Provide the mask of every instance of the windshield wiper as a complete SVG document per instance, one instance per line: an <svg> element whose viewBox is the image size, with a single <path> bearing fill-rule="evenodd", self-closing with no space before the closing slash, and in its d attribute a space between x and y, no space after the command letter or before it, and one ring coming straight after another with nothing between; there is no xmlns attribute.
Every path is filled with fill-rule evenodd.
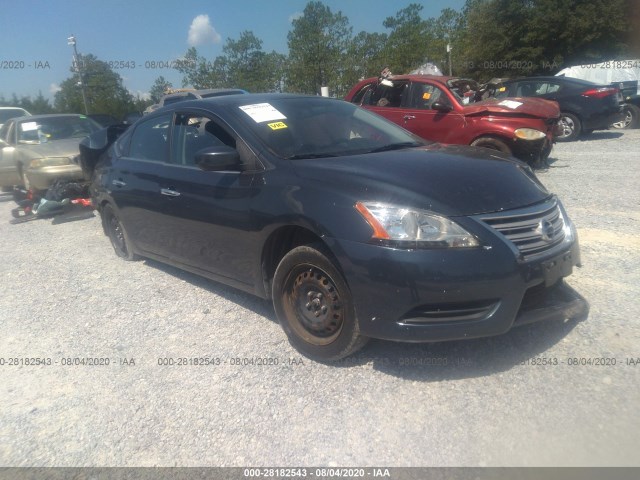
<svg viewBox="0 0 640 480"><path fill-rule="evenodd" d="M387 151L403 149L407 148L416 147L424 144L417 142L401 142L399 143L395 143L389 144L372 150L368 153L374 153Z"/></svg>
<svg viewBox="0 0 640 480"><path fill-rule="evenodd" d="M290 160L301 159L310 159L321 158L336 157L338 156L334 154L322 153L305 153L301 154L297 154L286 157L284 158Z"/></svg>

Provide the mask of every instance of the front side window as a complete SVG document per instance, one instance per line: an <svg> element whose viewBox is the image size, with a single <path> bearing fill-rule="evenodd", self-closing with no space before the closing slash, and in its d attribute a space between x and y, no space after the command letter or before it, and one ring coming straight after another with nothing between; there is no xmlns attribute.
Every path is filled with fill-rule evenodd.
<svg viewBox="0 0 640 480"><path fill-rule="evenodd" d="M168 154L169 128L172 118L171 114L164 115L152 118L140 123L136 128L131 137L129 151L129 157L137 159L161 162L166 162Z"/></svg>
<svg viewBox="0 0 640 480"><path fill-rule="evenodd" d="M426 110L430 110L433 108L433 104L437 102L451 106L451 103L449 99L442 89L433 85L424 83L414 83L412 89L409 107L415 109Z"/></svg>
<svg viewBox="0 0 640 480"><path fill-rule="evenodd" d="M196 159L198 152L208 148L220 146L228 146L232 148L236 148L236 141L219 123L209 118L196 114L177 114L175 120L173 127L173 139L171 161L177 165L192 166L196 166Z"/></svg>

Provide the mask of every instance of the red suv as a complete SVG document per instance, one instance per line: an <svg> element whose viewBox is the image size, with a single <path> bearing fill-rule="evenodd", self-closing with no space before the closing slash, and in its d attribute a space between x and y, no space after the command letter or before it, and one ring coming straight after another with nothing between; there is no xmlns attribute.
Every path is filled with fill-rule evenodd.
<svg viewBox="0 0 640 480"><path fill-rule="evenodd" d="M348 94L345 99L377 113L425 139L448 144L462 144L492 148L534 164L545 160L551 151L560 115L558 104L547 100L528 98L483 99L478 83L472 80L441 76L421 75L399 75L383 79L372 78L361 81Z"/></svg>

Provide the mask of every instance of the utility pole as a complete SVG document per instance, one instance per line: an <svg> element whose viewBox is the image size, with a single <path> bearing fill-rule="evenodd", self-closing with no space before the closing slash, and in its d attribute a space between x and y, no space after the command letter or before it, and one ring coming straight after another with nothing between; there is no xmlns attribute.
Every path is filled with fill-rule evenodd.
<svg viewBox="0 0 640 480"><path fill-rule="evenodd" d="M72 45L74 52L74 69L78 72L80 80L79 85L81 87L81 91L82 95L85 112L86 115L88 115L88 110L84 78L82 67L76 45L76 40L74 35L68 37L68 45Z"/></svg>

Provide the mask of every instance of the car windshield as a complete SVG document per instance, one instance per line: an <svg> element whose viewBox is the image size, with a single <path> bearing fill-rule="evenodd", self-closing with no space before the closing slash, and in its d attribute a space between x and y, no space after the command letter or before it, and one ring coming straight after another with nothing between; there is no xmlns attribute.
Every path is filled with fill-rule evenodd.
<svg viewBox="0 0 640 480"><path fill-rule="evenodd" d="M302 98L277 98L264 103L241 105L237 114L242 121L260 138L271 152L283 158L292 159L335 157L413 147L429 143L377 115L346 102L318 97L306 97Z"/></svg>
<svg viewBox="0 0 640 480"><path fill-rule="evenodd" d="M477 93L480 88L479 84L475 81L470 79L455 78L447 81L447 85L449 89L453 94L456 99L461 105L465 105L479 101Z"/></svg>
<svg viewBox="0 0 640 480"><path fill-rule="evenodd" d="M25 110L17 108L16 109L8 108L0 109L0 124L4 123L9 119L26 115L28 114Z"/></svg>
<svg viewBox="0 0 640 480"><path fill-rule="evenodd" d="M96 122L84 116L53 116L55 117L38 118L34 120L25 120L20 123L18 129L18 143L29 144L38 144L58 140L76 138L82 138L102 128Z"/></svg>

